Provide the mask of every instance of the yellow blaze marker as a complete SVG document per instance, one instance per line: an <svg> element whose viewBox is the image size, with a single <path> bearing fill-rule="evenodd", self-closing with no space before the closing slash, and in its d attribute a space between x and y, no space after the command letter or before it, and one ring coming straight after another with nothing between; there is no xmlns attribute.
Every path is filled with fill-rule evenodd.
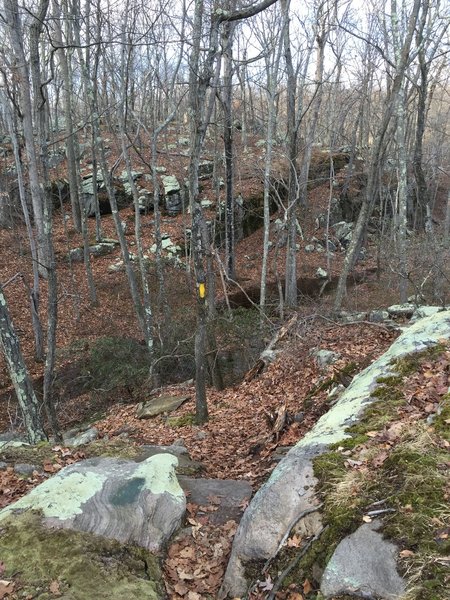
<svg viewBox="0 0 450 600"><path fill-rule="evenodd" d="M206 288L205 283L199 283L198 291L200 299L204 299L206 295Z"/></svg>

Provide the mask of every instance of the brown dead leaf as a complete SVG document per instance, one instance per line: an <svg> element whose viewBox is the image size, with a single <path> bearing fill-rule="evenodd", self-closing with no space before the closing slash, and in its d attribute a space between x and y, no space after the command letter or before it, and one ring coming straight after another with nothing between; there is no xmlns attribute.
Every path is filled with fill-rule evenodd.
<svg viewBox="0 0 450 600"><path fill-rule="evenodd" d="M370 516L366 515L364 515L362 519L365 523L370 523L372 522L372 518Z"/></svg>
<svg viewBox="0 0 450 600"><path fill-rule="evenodd" d="M293 535L292 537L287 540L287 546L289 547L293 547L297 548L300 547L302 539L298 536L297 535Z"/></svg>
<svg viewBox="0 0 450 600"><path fill-rule="evenodd" d="M286 600L304 600L304 596L301 594L297 592L291 592L290 594L289 592L288 599Z"/></svg>
<svg viewBox="0 0 450 600"><path fill-rule="evenodd" d="M7 597L8 596L13 593L15 585L16 584L12 581L4 580L0 580L0 600Z"/></svg>
<svg viewBox="0 0 450 600"><path fill-rule="evenodd" d="M188 589L183 583L179 582L174 587L175 592L181 596L183 596L187 594L189 590Z"/></svg>
<svg viewBox="0 0 450 600"><path fill-rule="evenodd" d="M211 495L207 497L208 501L212 504L219 505L221 504L221 499L219 496L215 495Z"/></svg>
<svg viewBox="0 0 450 600"><path fill-rule="evenodd" d="M61 595L60 585L58 581L56 580L54 580L50 583L49 588L50 592L55 595Z"/></svg>
<svg viewBox="0 0 450 600"><path fill-rule="evenodd" d="M312 590L313 589L309 579L306 579L303 583L303 591L305 595L309 594Z"/></svg>
<svg viewBox="0 0 450 600"><path fill-rule="evenodd" d="M188 573L184 571L180 568L177 568L177 572L180 579L183 580L191 580L195 579L194 575L190 573Z"/></svg>
<svg viewBox="0 0 450 600"><path fill-rule="evenodd" d="M405 549L405 550L400 551L399 556L402 558L408 558L414 556L414 552L410 550Z"/></svg>
<svg viewBox="0 0 450 600"><path fill-rule="evenodd" d="M388 452L384 451L381 451L372 461L373 466L378 467L380 467L385 461L389 456Z"/></svg>
<svg viewBox="0 0 450 600"><path fill-rule="evenodd" d="M179 557L185 559L194 559L195 557L195 551L193 547L189 546L188 546L184 548L179 552Z"/></svg>

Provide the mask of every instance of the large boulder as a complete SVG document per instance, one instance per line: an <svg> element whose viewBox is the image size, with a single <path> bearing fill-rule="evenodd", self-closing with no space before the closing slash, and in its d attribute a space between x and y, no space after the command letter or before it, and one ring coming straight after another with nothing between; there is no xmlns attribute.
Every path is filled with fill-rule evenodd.
<svg viewBox="0 0 450 600"><path fill-rule="evenodd" d="M341 442L350 435L346 429L361 419L366 408L375 401L372 394L378 384L376 379L394 374L392 361L436 345L443 338L450 339L450 311L446 310L421 320L414 324L393 343L389 350L356 377L334 405L316 424L286 455L272 473L269 479L258 491L244 514L234 540L232 551L219 598L244 596L249 584L247 567L255 561L266 561L275 557L293 526L308 520L308 535L317 535L321 529L320 518L311 519L311 515L319 513L319 500L315 492L316 481L313 468L313 459L322 454L333 444Z"/></svg>
<svg viewBox="0 0 450 600"><path fill-rule="evenodd" d="M353 533L340 542L326 568L321 581L321 591L325 598L332 598L339 595L346 594L357 595L364 598L381 598L385 600L397 600L402 597L405 592L405 581L398 575L396 561L398 553L398 549L395 545L388 541L377 531L382 525L379 520L362 525Z"/></svg>
<svg viewBox="0 0 450 600"><path fill-rule="evenodd" d="M113 539L123 543L134 543L153 552L159 551L181 524L185 511L186 502L184 493L177 480L175 470L178 458L168 454L158 454L138 464L123 459L103 458L90 459L66 467L53 477L40 485L19 500L0 511L0 523L10 515L21 511L38 510L42 512L42 521L46 526L87 532Z"/></svg>

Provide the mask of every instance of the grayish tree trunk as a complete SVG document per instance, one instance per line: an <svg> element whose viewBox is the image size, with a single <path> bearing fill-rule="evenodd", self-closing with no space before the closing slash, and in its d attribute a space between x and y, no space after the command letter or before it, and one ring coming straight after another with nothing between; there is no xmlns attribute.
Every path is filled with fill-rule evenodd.
<svg viewBox="0 0 450 600"><path fill-rule="evenodd" d="M20 90L20 98L24 139L28 162L28 168L34 220L37 234L37 251L39 263L39 271L41 275L46 276L46 268L48 257L44 227L44 197L39 177L38 160L34 141L33 124L33 114L28 65L24 49L24 37L18 4L17 0L4 0L4 13L9 37L15 61L14 69L16 73L18 85Z"/></svg>
<svg viewBox="0 0 450 600"><path fill-rule="evenodd" d="M23 417L28 439L30 443L35 444L46 439L38 402L21 352L19 340L12 323L9 314L6 299L0 285L0 346L5 358L10 375L17 397Z"/></svg>

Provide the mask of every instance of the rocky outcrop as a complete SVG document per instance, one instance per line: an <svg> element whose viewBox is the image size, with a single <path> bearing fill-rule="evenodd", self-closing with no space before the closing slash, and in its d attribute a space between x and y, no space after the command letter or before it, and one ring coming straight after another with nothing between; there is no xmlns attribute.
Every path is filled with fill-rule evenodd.
<svg viewBox="0 0 450 600"><path fill-rule="evenodd" d="M137 417L141 419L154 417L160 414L171 412L177 409L185 402L190 399L190 395L180 396L173 396L170 395L152 399L139 404L137 410Z"/></svg>
<svg viewBox="0 0 450 600"><path fill-rule="evenodd" d="M360 526L356 532L346 538L338 545L323 574L321 585L321 592L327 598L344 594L357 595L364 598L382 598L386 600L395 600L401 597L405 591L405 583L396 571L396 558L399 550L395 545L384 539L377 530L382 526L380 520Z"/></svg>
<svg viewBox="0 0 450 600"><path fill-rule="evenodd" d="M315 492L317 481L314 475L312 460L327 450L330 445L340 442L349 436L345 429L360 420L367 406L374 401L372 393L377 386L377 379L393 373L392 361L435 345L443 338L450 339L450 311L443 311L418 321L397 339L388 351L357 376L335 404L280 462L265 485L259 490L244 514L234 541L231 555L219 598L245 596L249 582L245 567L252 561L266 561L275 557L292 528L306 519L309 523L309 535L319 534L321 526L320 519L310 520L310 514L319 513L319 501Z"/></svg>
<svg viewBox="0 0 450 600"><path fill-rule="evenodd" d="M0 523L12 514L29 510L41 510L42 521L46 526L92 533L125 543L134 543L156 553L160 550L179 526L184 515L186 502L184 493L177 480L175 473L178 458L168 454L158 454L140 463L131 462L123 459L103 458L89 459L64 468L56 475L34 489L27 495L0 511Z"/></svg>

